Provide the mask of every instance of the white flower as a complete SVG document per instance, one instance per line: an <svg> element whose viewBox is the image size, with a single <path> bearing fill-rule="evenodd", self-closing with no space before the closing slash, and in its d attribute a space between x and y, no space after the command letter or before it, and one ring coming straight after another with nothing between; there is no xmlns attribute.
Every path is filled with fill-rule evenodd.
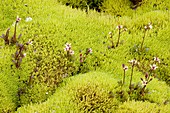
<svg viewBox="0 0 170 113"><path fill-rule="evenodd" d="M152 25L147 26L150 28L148 29L152 29Z"/></svg>
<svg viewBox="0 0 170 113"><path fill-rule="evenodd" d="M21 21L21 17L20 19L19 16L17 16L16 21L17 22Z"/></svg>
<svg viewBox="0 0 170 113"><path fill-rule="evenodd" d="M145 29L147 29L147 26L144 26Z"/></svg>
<svg viewBox="0 0 170 113"><path fill-rule="evenodd" d="M71 44L67 43L66 42L65 47L67 47L71 48Z"/></svg>
<svg viewBox="0 0 170 113"><path fill-rule="evenodd" d="M112 35L112 32L109 32L109 35Z"/></svg>
<svg viewBox="0 0 170 113"><path fill-rule="evenodd" d="M29 40L27 43L29 45L34 45L32 43L34 42L30 39Z"/></svg>
<svg viewBox="0 0 170 113"><path fill-rule="evenodd" d="M64 51L70 51L71 49L71 44L67 43L65 45Z"/></svg>
<svg viewBox="0 0 170 113"><path fill-rule="evenodd" d="M115 28L118 29L122 29L123 27L123 25L119 25Z"/></svg>
<svg viewBox="0 0 170 113"><path fill-rule="evenodd" d="M147 81L145 80L143 80L142 83L143 86L146 86L147 85Z"/></svg>
<svg viewBox="0 0 170 113"><path fill-rule="evenodd" d="M32 18L30 17L28 17L24 20L27 22L33 21L32 20Z"/></svg>
<svg viewBox="0 0 170 113"><path fill-rule="evenodd" d="M123 70L127 71L128 70L128 66L127 66L124 64L122 64L122 66Z"/></svg>
<svg viewBox="0 0 170 113"><path fill-rule="evenodd" d="M158 67L157 68L156 64L152 64L154 65L150 65L151 69L152 70L156 70Z"/></svg>
<svg viewBox="0 0 170 113"><path fill-rule="evenodd" d="M92 49L90 47L88 50L89 53L92 53Z"/></svg>
<svg viewBox="0 0 170 113"><path fill-rule="evenodd" d="M147 24L149 25L144 26L145 30L153 29L152 28L152 24L150 23Z"/></svg>
<svg viewBox="0 0 170 113"><path fill-rule="evenodd" d="M135 65L140 64L136 61L138 60L132 59L134 60L129 60L129 63L133 65Z"/></svg>
<svg viewBox="0 0 170 113"><path fill-rule="evenodd" d="M26 53L24 53L23 56L26 57Z"/></svg>
<svg viewBox="0 0 170 113"><path fill-rule="evenodd" d="M70 50L70 46L69 48L68 46L64 48L64 51L69 51Z"/></svg>
<svg viewBox="0 0 170 113"><path fill-rule="evenodd" d="M125 28L124 27L124 31L127 31L129 29Z"/></svg>
<svg viewBox="0 0 170 113"><path fill-rule="evenodd" d="M158 62L159 63L160 63L160 59L158 57L154 57L154 61Z"/></svg>
<svg viewBox="0 0 170 113"><path fill-rule="evenodd" d="M69 52L70 55L73 55L74 53L73 49L72 51L71 49Z"/></svg>

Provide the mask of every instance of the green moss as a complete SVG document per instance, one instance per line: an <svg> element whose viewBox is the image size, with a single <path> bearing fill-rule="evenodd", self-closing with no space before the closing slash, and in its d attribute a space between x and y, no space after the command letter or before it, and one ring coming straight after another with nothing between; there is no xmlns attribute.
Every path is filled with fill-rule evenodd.
<svg viewBox="0 0 170 113"><path fill-rule="evenodd" d="M14 94L13 96L9 88L7 88L9 87L5 85L7 84L4 84L1 80L0 82L0 103L1 101L0 108L0 112L6 113L9 112L13 112L15 110L16 106L16 104L14 100L15 100L14 97L15 99Z"/></svg>
<svg viewBox="0 0 170 113"><path fill-rule="evenodd" d="M44 104L49 105L44 109L36 109L37 111L42 112L48 112L50 109L55 111L68 112L72 111L73 112L110 112L115 110L119 102L114 98L111 96L114 96L108 93L114 89L112 88L116 85L116 81L109 75L104 74L104 73L95 72L91 72L87 74L81 74L70 78L65 81L65 85L57 89L55 94L49 98L48 103L45 103L47 102L40 104L43 106ZM29 108L25 110L30 110ZM21 109L21 111L23 110L25 109Z"/></svg>
<svg viewBox="0 0 170 113"><path fill-rule="evenodd" d="M115 112L120 113L149 113L153 112L168 113L170 111L169 106L170 105L164 105L160 106L156 104L147 102L135 101L128 101L119 106L118 110Z"/></svg>
<svg viewBox="0 0 170 113"><path fill-rule="evenodd" d="M156 110L163 112L167 112L169 111L167 102L169 101L169 88L164 82L156 81L158 80L151 81L154 83L148 85L148 87L150 92L151 93L146 95L147 99L148 100L143 102L137 101L129 101L121 103L116 97L114 92L116 91L115 87L117 86L117 80L112 77L114 76L99 72L89 72L91 73L82 74L66 79L64 83L56 90L55 94L50 97L46 102L39 104L30 105L26 107L22 107L17 111L22 112L26 112L30 111L31 112L35 111L40 112L48 112L52 111L69 112L90 112L88 111L95 112L142 112L142 113L147 111L150 112ZM160 92L164 92L164 94L162 93Z"/></svg>
<svg viewBox="0 0 170 113"><path fill-rule="evenodd" d="M105 0L103 3L102 7L102 11L103 11L110 14L117 16L121 16L120 17L124 15L131 15L129 14L133 13L132 9L130 9L131 2L128 0L121 0L118 2L114 0Z"/></svg>
<svg viewBox="0 0 170 113"><path fill-rule="evenodd" d="M80 65L79 56L79 50L83 51L87 48L92 48L93 52L92 54L88 56L82 72L97 71L99 70L113 75L113 77L120 80L123 73L121 66L123 64L127 64L128 60L134 59L134 57L138 58L139 55L136 51L136 45L140 45L141 43L144 31L144 26L150 22L152 22L153 28L147 34L144 46L147 50L145 53L139 56L144 59L153 59L154 56L158 56L161 60L158 70L156 70L157 77L169 84L169 74L170 70L169 65L169 29L169 10L164 10L164 6L168 7L168 4L160 5L159 10L154 9L146 6L150 1L143 4L135 10L133 11L129 8L130 2L126 1L122 1L122 4L118 2L112 5L117 9L113 11L113 14L121 15L121 17L112 16L90 10L88 14L78 9L72 9L68 7L60 5L55 1L41 0L17 1L13 4L8 4L12 0L0 1L4 3L0 8L6 10L1 10L2 24L0 24L0 34L5 33L5 29L9 27L11 28L10 37L12 36L14 27L13 28L12 24L18 14L22 19L17 28L17 35L22 32L22 36L19 42L24 43L31 39L33 40L33 45L28 47L27 52L26 50L27 56L22 60L21 68L17 70L11 60L12 59L11 54L14 54L16 50L15 46L5 46L3 40L0 41L0 65L1 77L6 77L2 82L6 84L4 89L11 91L10 96L15 99L13 101L17 106L19 102L18 93L19 89L24 89L28 93L23 93L20 103L27 104L32 100L33 103L37 103L46 101L42 106L47 106L44 104L49 104L50 108L41 107L37 104L37 108L33 106L29 106L33 109L33 113L37 109L41 111L47 111L51 112L53 110L52 101L47 100L50 95L54 92L59 84L63 79L63 77L68 76L76 75ZM148 87L152 93L147 96L148 101L161 104L168 100L169 90L166 90L169 86L162 88L166 91L159 90L158 84L165 86L165 83L154 80L150 84L156 86ZM113 34L113 41L116 42L118 35L117 25L123 25L128 28L127 32L121 33L120 43L119 47L112 49L107 49L110 44L107 37L110 30ZM93 89L99 90L104 87L103 84L96 84L91 81L91 84L84 87L74 87L76 91L86 89L90 91L88 96L85 92L79 91L84 95L86 95L89 99L94 93ZM109 100L106 93L108 90L102 92L96 91L97 95L94 102L100 102L99 98L107 103L106 107L110 108L110 102L115 100ZM74 109L71 107L67 109L65 105L76 107L79 101L75 101L72 103L57 103L57 106L62 106L56 109L58 110L67 112ZM74 58L69 59L63 49L65 44L67 42L72 44L72 48L75 52ZM135 74L132 82L139 82L143 74L137 69L133 70ZM30 16L33 20L30 22L25 22L25 18ZM128 86L128 82L130 71L127 71L126 86ZM78 110L84 109L84 102L82 102ZM65 102L73 97L66 96ZM49 95L44 94L46 91L50 92ZM64 95L60 95L61 101ZM76 82L80 81L79 79L75 79ZM152 87L157 91L153 92ZM60 92L60 87L56 92ZM75 96L80 94L74 93ZM102 98L106 97L107 101ZM106 4L111 8L110 4ZM135 52L131 52L132 48ZM29 79L33 77L33 81ZM92 107L87 107L85 108L89 109ZM96 104L94 108L98 107ZM104 78L100 78L99 81ZM13 88L15 92L12 92ZM104 109L102 106L100 109ZM156 98L158 96L161 98ZM88 100L87 102L92 102ZM113 84L113 86L117 83Z"/></svg>

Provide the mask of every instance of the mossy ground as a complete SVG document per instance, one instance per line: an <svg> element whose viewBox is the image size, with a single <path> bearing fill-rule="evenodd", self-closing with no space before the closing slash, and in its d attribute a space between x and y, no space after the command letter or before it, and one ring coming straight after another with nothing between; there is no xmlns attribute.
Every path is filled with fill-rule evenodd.
<svg viewBox="0 0 170 113"><path fill-rule="evenodd" d="M170 66L170 46L169 44L170 38L169 34L170 30L170 11L164 8L149 10L146 5L143 5L136 10L127 9L132 13L121 17L112 16L104 13L99 13L95 11L91 11L87 14L85 11L64 6L53 0L51 2L39 0L27 0L22 2L18 0L14 2L11 0L6 1L1 1L2 6L0 6L1 12L0 33L4 34L9 26L11 28L9 37L12 37L14 28L13 24L18 14L22 19L17 27L17 36L21 33L23 34L19 40L20 43L24 43L31 39L33 40L33 45L28 46L26 51L27 55L23 60L20 69L16 69L14 63L10 60L12 59L11 54L15 53L17 47L5 45L2 38L0 42L0 78L1 84L0 91L0 99L4 106L0 106L0 112L14 112L16 107L18 108L17 112L25 113L30 112L63 112L87 112L84 108L84 103L78 104L75 101L76 90L83 88L85 89L89 86L91 86L91 93L96 92L99 96L96 97L97 102L101 103L97 99L97 97L102 98L106 97L109 99L100 104L98 110L96 105L92 107L96 107L96 112L102 112L102 109L120 112L139 112L143 113L157 111L164 113L169 112L169 104L165 105L163 104L170 101L170 78ZM145 39L144 46L146 50L142 57L148 59L152 59L156 56L160 58L161 62L156 72L157 77L147 85L151 92L146 96L147 102L135 101L130 101L124 102L121 106L119 101L115 99L110 100L107 94L111 91L115 93L114 89L118 80L122 80L123 73L122 64L126 64L130 67L127 62L132 59L139 57L136 46L141 44L142 38L144 34L144 26L150 22L153 24L153 29L149 30ZM111 44L107 34L111 31L113 35L113 39L116 44L118 34L117 25L124 25L129 29L122 33L120 39L120 45L114 49L107 49ZM80 50L84 53L87 48L92 48L93 53L87 56L86 62L80 73L79 68L80 64L79 59ZM69 59L64 50L64 46L66 42L70 43L75 53L71 60ZM145 75L136 68L134 69L133 83L141 82L140 78ZM63 81L55 81L63 75L74 76L64 80L62 84L59 83ZM126 74L126 81L125 86L128 87L130 76L130 68ZM28 85L29 79L33 74L34 78L34 81L31 86ZM26 17L31 17L33 21L27 22L25 21ZM26 87L27 94L23 95L22 89ZM143 111L138 109L141 104ZM22 95L20 99L18 94ZM137 107L131 107L132 104ZM147 104L149 107L145 108ZM95 88L97 84L98 88Z"/></svg>

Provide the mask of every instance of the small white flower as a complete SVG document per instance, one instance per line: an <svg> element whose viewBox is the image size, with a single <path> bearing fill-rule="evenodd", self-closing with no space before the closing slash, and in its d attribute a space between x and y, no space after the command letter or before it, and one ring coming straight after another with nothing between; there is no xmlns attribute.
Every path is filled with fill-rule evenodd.
<svg viewBox="0 0 170 113"><path fill-rule="evenodd" d="M23 56L26 57L26 53L24 53Z"/></svg>
<svg viewBox="0 0 170 113"><path fill-rule="evenodd" d="M66 42L65 47L67 47L71 48L71 44L67 43Z"/></svg>
<svg viewBox="0 0 170 113"><path fill-rule="evenodd" d="M149 25L144 26L145 30L153 29L152 28L152 24L150 23L147 24Z"/></svg>
<svg viewBox="0 0 170 113"><path fill-rule="evenodd" d="M48 95L48 92L46 92L46 95Z"/></svg>
<svg viewBox="0 0 170 113"><path fill-rule="evenodd" d="M152 25L147 26L150 28L148 29L152 29Z"/></svg>
<svg viewBox="0 0 170 113"><path fill-rule="evenodd" d="M119 25L115 28L118 29L122 29L123 27L123 25Z"/></svg>
<svg viewBox="0 0 170 113"><path fill-rule="evenodd" d="M33 21L32 20L32 18L30 17L28 17L24 20L27 22Z"/></svg>
<svg viewBox="0 0 170 113"><path fill-rule="evenodd" d="M90 47L88 50L89 53L92 53L92 49Z"/></svg>
<svg viewBox="0 0 170 113"><path fill-rule="evenodd" d="M74 53L73 49L72 51L71 49L69 52L70 55L73 55Z"/></svg>
<svg viewBox="0 0 170 113"><path fill-rule="evenodd" d="M124 27L124 31L127 31L129 29L125 28Z"/></svg>
<svg viewBox="0 0 170 113"><path fill-rule="evenodd" d="M147 81L145 80L143 80L142 83L143 86L146 86L147 85Z"/></svg>
<svg viewBox="0 0 170 113"><path fill-rule="evenodd" d="M151 25L151 22L149 22L148 25Z"/></svg>
<svg viewBox="0 0 170 113"><path fill-rule="evenodd" d="M70 47L66 46L64 49L64 51L69 51L70 49Z"/></svg>
<svg viewBox="0 0 170 113"><path fill-rule="evenodd" d="M124 64L122 64L122 66L123 70L127 71L128 70L128 66L127 66Z"/></svg>
<svg viewBox="0 0 170 113"><path fill-rule="evenodd" d="M136 61L138 60L132 59L134 60L129 60L129 63L133 65L135 65L140 64Z"/></svg>
<svg viewBox="0 0 170 113"><path fill-rule="evenodd" d="M21 17L20 19L19 16L17 16L16 21L17 22L21 21Z"/></svg>
<svg viewBox="0 0 170 113"><path fill-rule="evenodd" d="M112 32L109 32L109 35L112 35Z"/></svg>
<svg viewBox="0 0 170 113"><path fill-rule="evenodd" d="M160 59L158 57L154 57L154 61L158 62L159 63L160 63Z"/></svg>
<svg viewBox="0 0 170 113"><path fill-rule="evenodd" d="M156 70L158 67L157 68L156 64L152 64L154 65L150 65L151 69L152 70Z"/></svg>
<svg viewBox="0 0 170 113"><path fill-rule="evenodd" d="M29 45L34 45L32 43L34 42L30 39L29 40L27 43Z"/></svg>

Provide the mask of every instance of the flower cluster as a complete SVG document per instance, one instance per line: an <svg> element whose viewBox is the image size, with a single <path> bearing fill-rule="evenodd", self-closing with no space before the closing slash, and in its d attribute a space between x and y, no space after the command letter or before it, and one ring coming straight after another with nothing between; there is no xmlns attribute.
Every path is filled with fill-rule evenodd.
<svg viewBox="0 0 170 113"><path fill-rule="evenodd" d="M128 61L132 66L139 65L139 62L135 59L130 60Z"/></svg>
<svg viewBox="0 0 170 113"><path fill-rule="evenodd" d="M65 45L64 51L67 51L67 54L72 55L74 55L74 52L71 48L71 44L67 43Z"/></svg>
<svg viewBox="0 0 170 113"><path fill-rule="evenodd" d="M152 25L153 24L149 23L145 26L144 25L144 29L147 30L152 29Z"/></svg>
<svg viewBox="0 0 170 113"><path fill-rule="evenodd" d="M122 30L127 31L127 28L126 27L122 25L119 25L115 28L119 30L124 29Z"/></svg>

